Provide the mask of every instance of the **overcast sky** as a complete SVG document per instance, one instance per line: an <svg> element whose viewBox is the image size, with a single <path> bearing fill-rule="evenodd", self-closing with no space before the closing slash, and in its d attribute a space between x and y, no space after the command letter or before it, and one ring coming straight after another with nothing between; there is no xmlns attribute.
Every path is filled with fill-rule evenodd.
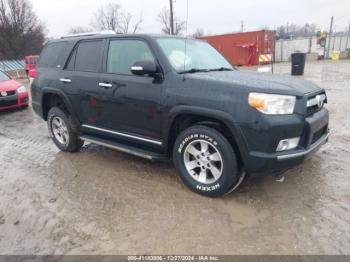
<svg viewBox="0 0 350 262"><path fill-rule="evenodd" d="M188 32L190 34L198 28L203 28L206 33L215 34L231 32L240 30L241 20L244 21L245 31L255 30L267 25L272 29L276 26L289 23L301 24L310 23L316 23L320 28L329 29L330 17L334 14L335 20L336 30L342 30L348 27L350 20L350 0L260 0L189 0L189 9ZM94 12L102 5L111 2L119 3L123 9L137 16L142 15L144 21L142 25L141 32L146 33L158 33L162 30L156 16L163 7L168 7L170 0L57 0L32 0L33 8L39 17L45 24L50 36L58 36L66 34L71 27L80 26L89 26L93 17ZM175 15L184 20L186 19L186 0L174 0Z"/></svg>

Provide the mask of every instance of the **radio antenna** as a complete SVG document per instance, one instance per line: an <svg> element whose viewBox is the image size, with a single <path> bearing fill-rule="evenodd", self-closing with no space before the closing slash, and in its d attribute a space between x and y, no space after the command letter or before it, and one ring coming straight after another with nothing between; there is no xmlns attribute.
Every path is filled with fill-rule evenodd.
<svg viewBox="0 0 350 262"><path fill-rule="evenodd" d="M188 26L189 10L189 0L185 0L187 1L186 12L186 21L185 38L185 44L184 61L184 66L183 71L186 71L186 66L187 50L187 44L188 30ZM185 72L183 75L183 80L185 80Z"/></svg>

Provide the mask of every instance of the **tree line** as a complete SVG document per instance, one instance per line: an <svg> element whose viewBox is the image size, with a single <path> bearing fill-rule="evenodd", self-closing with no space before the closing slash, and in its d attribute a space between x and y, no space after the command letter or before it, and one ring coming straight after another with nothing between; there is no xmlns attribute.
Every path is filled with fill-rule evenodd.
<svg viewBox="0 0 350 262"><path fill-rule="evenodd" d="M0 0L0 59L23 59L24 56L32 54L39 54L46 40L45 28L35 13L29 0ZM141 28L143 21L142 15L137 17L123 9L119 4L112 2L102 6L95 12L89 27L83 26L71 27L67 33L72 34L83 33L95 31L111 30L117 33L137 33ZM162 33L166 34L170 34L170 12L166 7L158 13L158 20L162 26ZM185 22L176 17L174 19L174 34L179 35L183 33L185 28Z"/></svg>
<svg viewBox="0 0 350 262"><path fill-rule="evenodd" d="M67 32L72 34L81 33L85 33L95 31L93 30L104 31L111 30L117 33L123 34L130 33L136 33L140 30L142 26L143 20L142 16L137 17L129 12L123 10L119 4L115 3L109 3L102 6L96 11L92 20L89 26L81 26L73 27ZM158 14L157 18L162 27L161 31L165 34L171 34L170 27L170 10L164 7ZM183 34L186 25L185 21L181 20L177 17L174 17L174 35L179 35Z"/></svg>
<svg viewBox="0 0 350 262"><path fill-rule="evenodd" d="M45 40L44 28L33 11L30 3L26 0L0 0L0 59L15 59L22 58L26 55L31 54L37 54L41 49Z"/></svg>
<svg viewBox="0 0 350 262"><path fill-rule="evenodd" d="M0 59L23 59L24 56L32 54L39 54L46 40L45 33L45 28L35 13L29 0L0 0ZM117 33L137 33L142 29L143 19L142 15L137 16L125 10L117 3L112 2L101 6L94 14L88 27L84 26L78 26L70 28L67 33L70 34L85 33L95 31L111 30ZM283 26L279 26L276 30L276 39L285 39L293 37L305 37L312 36L317 34L316 25L312 24L307 24L300 26L293 24ZM161 26L161 30L163 34L171 34L170 17L170 10L164 7L158 14L157 18ZM175 15L174 20L174 35L183 35L186 28L186 22ZM206 34L202 28L198 28L191 36L195 38L198 38Z"/></svg>
<svg viewBox="0 0 350 262"><path fill-rule="evenodd" d="M276 39L288 39L298 37L308 37L315 36L317 33L317 26L314 24L306 24L302 26L301 26L294 24L286 24L288 25L284 25L277 27L276 32Z"/></svg>

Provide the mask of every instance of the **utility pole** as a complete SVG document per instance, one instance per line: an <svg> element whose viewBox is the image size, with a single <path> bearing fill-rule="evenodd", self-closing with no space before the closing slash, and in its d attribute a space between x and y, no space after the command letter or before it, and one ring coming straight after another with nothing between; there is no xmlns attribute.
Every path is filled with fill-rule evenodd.
<svg viewBox="0 0 350 262"><path fill-rule="evenodd" d="M244 20L241 20L241 32L244 32Z"/></svg>
<svg viewBox="0 0 350 262"><path fill-rule="evenodd" d="M332 32L334 35L333 40L332 51L336 50L335 49L335 39L336 41L335 37L336 29L336 25L335 25L332 31L334 32Z"/></svg>
<svg viewBox="0 0 350 262"><path fill-rule="evenodd" d="M332 15L331 20L330 27L329 31L328 44L326 44L324 51L324 59L328 59L329 58L329 54L331 42L331 38L333 33L333 22L334 18Z"/></svg>
<svg viewBox="0 0 350 262"><path fill-rule="evenodd" d="M345 49L349 48L348 47L349 40L350 36L350 21L349 24L349 28L346 42Z"/></svg>
<svg viewBox="0 0 350 262"><path fill-rule="evenodd" d="M173 5L173 0L170 0L170 34L173 35L174 35L174 20Z"/></svg>

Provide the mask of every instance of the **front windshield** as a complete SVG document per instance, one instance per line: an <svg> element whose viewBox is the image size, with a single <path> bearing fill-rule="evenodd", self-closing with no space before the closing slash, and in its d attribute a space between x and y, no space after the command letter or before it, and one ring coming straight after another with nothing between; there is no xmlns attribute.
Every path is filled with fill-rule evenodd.
<svg viewBox="0 0 350 262"><path fill-rule="evenodd" d="M11 79L4 73L0 71L0 81L6 81Z"/></svg>
<svg viewBox="0 0 350 262"><path fill-rule="evenodd" d="M187 39L187 42L185 39L167 38L158 38L157 41L175 70L180 73L192 70L218 70L223 69L232 70L232 67L223 56L210 45L208 43L197 40ZM184 46L186 41L186 47Z"/></svg>

